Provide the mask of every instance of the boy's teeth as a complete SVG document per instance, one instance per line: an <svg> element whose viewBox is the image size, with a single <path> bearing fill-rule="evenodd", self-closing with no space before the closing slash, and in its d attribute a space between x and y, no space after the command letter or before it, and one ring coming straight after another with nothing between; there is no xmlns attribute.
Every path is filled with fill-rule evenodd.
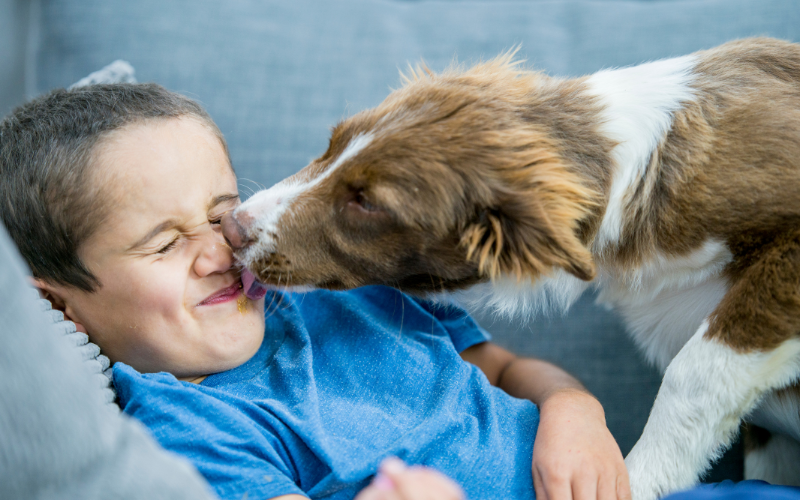
<svg viewBox="0 0 800 500"><path fill-rule="evenodd" d="M252 300L258 300L264 297L268 288L261 283L258 282L253 274L249 270L245 268L242 272L241 278L245 295Z"/></svg>

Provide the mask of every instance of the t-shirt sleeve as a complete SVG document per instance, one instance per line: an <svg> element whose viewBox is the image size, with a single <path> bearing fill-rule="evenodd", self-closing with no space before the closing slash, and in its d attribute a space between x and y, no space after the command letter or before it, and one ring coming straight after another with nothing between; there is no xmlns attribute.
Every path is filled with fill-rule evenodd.
<svg viewBox="0 0 800 500"><path fill-rule="evenodd" d="M478 325L468 312L457 306L450 304L435 303L430 301L418 299L414 299L424 308L431 313L434 317L448 333L456 349L459 353L472 346L491 340L491 336L488 332Z"/></svg>
<svg viewBox="0 0 800 500"><path fill-rule="evenodd" d="M113 369L113 378L123 412L142 422L162 446L189 459L212 486L221 499L261 498L266 499L289 494L305 495L295 482L290 459L281 452L280 439L259 427L240 409L231 407L221 400L178 380L169 373L141 374L127 365L116 363Z"/></svg>

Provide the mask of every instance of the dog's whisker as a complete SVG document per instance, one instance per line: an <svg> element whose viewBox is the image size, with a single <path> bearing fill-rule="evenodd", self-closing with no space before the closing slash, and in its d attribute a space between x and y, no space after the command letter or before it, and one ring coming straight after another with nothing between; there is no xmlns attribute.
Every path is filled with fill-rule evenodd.
<svg viewBox="0 0 800 500"><path fill-rule="evenodd" d="M283 292L279 290L270 290L270 294L271 296L269 305L264 309L271 311L269 317L277 311L281 304L283 297ZM278 303L276 305L276 296L279 295L278 299Z"/></svg>
<svg viewBox="0 0 800 500"><path fill-rule="evenodd" d="M254 194L255 192L267 189L263 184L252 179L248 178L239 178L240 185L243 189L247 189L250 191L250 195ZM240 184L246 182L251 185L244 184Z"/></svg>

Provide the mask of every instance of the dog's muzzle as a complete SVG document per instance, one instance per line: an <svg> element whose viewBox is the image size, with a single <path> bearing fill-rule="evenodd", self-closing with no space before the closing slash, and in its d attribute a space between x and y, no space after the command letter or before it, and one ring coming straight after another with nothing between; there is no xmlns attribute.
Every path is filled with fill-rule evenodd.
<svg viewBox="0 0 800 500"><path fill-rule="evenodd" d="M222 233L226 241L233 251L237 251L242 250L255 241L249 234L248 230L238 220L233 211L224 213L221 220Z"/></svg>

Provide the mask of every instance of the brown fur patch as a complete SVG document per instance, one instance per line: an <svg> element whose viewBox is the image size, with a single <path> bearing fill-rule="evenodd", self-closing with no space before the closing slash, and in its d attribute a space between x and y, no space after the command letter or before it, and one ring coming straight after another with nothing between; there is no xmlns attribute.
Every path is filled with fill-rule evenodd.
<svg viewBox="0 0 800 500"><path fill-rule="evenodd" d="M632 201L618 257L631 265L648 257L654 249L673 255L685 255L710 237L720 239L735 247L759 234L775 235L789 227L800 215L800 207L788 201L800 197L800 183L796 182L800 155L800 79L791 80L791 75L800 76L800 46L771 39L753 39L729 43L712 50L698 53L696 90L697 100L675 115L672 129L658 149ZM767 61L780 61L771 69Z"/></svg>
<svg viewBox="0 0 800 500"><path fill-rule="evenodd" d="M797 274L799 263L780 262L794 254L794 228L800 226L800 121L800 46L771 39L750 39L731 43L698 54L696 89L698 99L676 114L672 128L656 152L630 204L621 242L611 260L617 268L631 268L650 258L656 251L668 255L686 255L709 239L716 239L726 243L735 257L727 272L733 287L716 313L708 335L719 338L738 348L770 348L798 333L795 318L800 316L800 305L793 297L800 285ZM778 304L770 293L777 293L790 302ZM772 318L768 321L759 321L766 315Z"/></svg>
<svg viewBox="0 0 800 500"><path fill-rule="evenodd" d="M497 136L497 149L502 142L510 153L493 163L503 188L495 190L491 206L483 207L477 220L469 223L462 233L461 245L467 248L467 260L476 260L480 274L493 279L503 274L534 279L556 267L563 268L584 280L593 279L595 274L594 264L591 255L579 238L578 226L596 205L597 194L582 184L580 178L566 169L560 157L555 154L557 148L542 134L513 132Z"/></svg>
<svg viewBox="0 0 800 500"><path fill-rule="evenodd" d="M719 339L726 344L738 349L773 349L787 339L800 334L800 229L781 235L748 256L748 265L738 273L728 293L712 315L707 337Z"/></svg>

